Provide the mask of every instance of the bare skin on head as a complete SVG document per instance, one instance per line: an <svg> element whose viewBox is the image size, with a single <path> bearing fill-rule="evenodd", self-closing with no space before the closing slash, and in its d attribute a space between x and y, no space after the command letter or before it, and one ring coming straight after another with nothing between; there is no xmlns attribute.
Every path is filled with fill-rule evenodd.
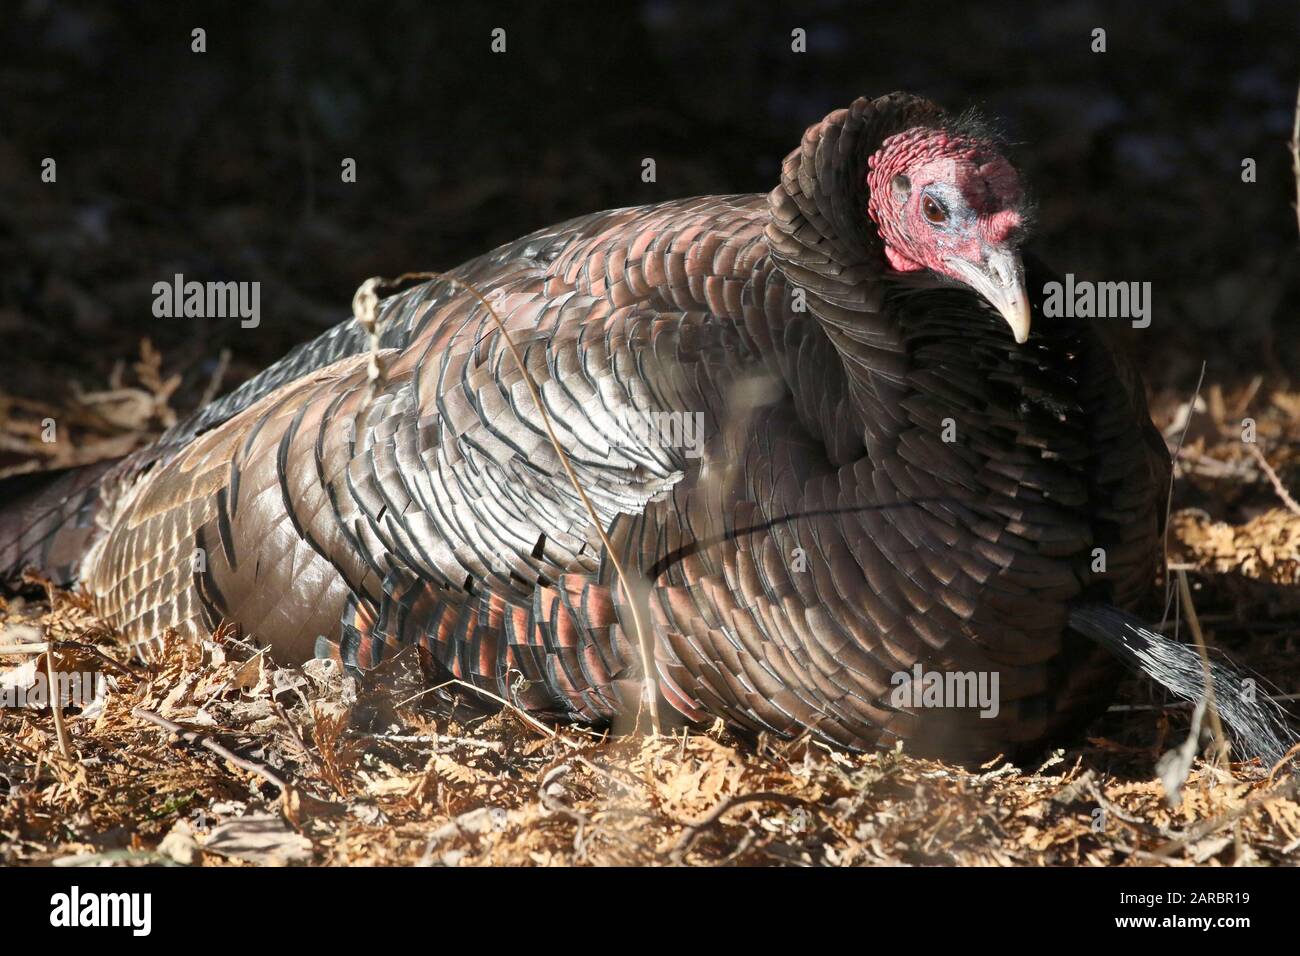
<svg viewBox="0 0 1300 956"><path fill-rule="evenodd" d="M868 186L870 193L868 212L877 227L889 265L897 272L915 272L925 269L968 286L988 300L1008 322L1017 343L1025 343L1030 333L1030 309L1018 247L1024 227L1024 193L1016 169L990 145L936 128L914 127L888 138L869 159Z"/></svg>

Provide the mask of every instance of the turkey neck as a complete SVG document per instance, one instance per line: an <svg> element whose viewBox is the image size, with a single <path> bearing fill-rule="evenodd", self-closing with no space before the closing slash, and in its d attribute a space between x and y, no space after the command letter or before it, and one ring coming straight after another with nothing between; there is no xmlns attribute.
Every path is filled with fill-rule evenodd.
<svg viewBox="0 0 1300 956"><path fill-rule="evenodd" d="M836 111L806 132L802 142L784 161L779 185L768 196L769 221L765 232L771 258L787 286L783 304L785 327L777 343L801 423L824 444L830 464L840 467L859 459L870 444L874 416L895 414L882 393L904 387L908 361L906 336L883 308L891 286L882 244L868 215L868 160L888 137L909 127L942 123L943 115L932 104L903 93L872 100L858 100L848 109ZM812 355L825 370L812 381L812 361L791 361L787 355ZM836 420L828 422L815 411L834 407ZM842 393L824 398L810 392L827 389Z"/></svg>
<svg viewBox="0 0 1300 956"><path fill-rule="evenodd" d="M840 388L844 420L820 428L833 471L809 492L820 501L836 487L841 508L856 498L856 507L838 520L839 529L865 569L881 559L858 551L869 546L893 566L900 584L919 573L911 563L922 555L947 577L957 573L950 563L972 564L974 575L957 574L947 591L954 616L941 630L962 633L974 643L952 646L983 647L997 660L1027 660L1051 654L1064 624L1061 608L1089 584L1088 555L1095 542L1089 514L1092 451L1087 413L1078 400L1082 357L1077 326L1065 320L1038 321L1031 341L1018 347L1000 318L973 291L923 286L894 279L883 266L840 265L844 243L832 235L810 241L809 221L797 226L786 201L774 197L772 256L787 282L787 306L800 288L812 322L794 308L786 313L804 337L826 343L809 350L836 364L833 373L791 383L796 405L809 405L808 390ZM827 439L839 428L853 428L860 443L838 442L846 454L837 458Z"/></svg>
<svg viewBox="0 0 1300 956"><path fill-rule="evenodd" d="M930 103L904 94L895 94L838 111L808 130L800 147L786 156L779 185L768 195L769 219L766 234L772 260L785 280L786 343L837 366L810 383L807 366L786 377L803 421L823 440L833 467L860 464L863 455L873 463L872 491L894 501L939 484L964 498L1005 496L1032 503L1059 484L1059 501L1077 502L1080 461L1088 452L1080 431L1084 417L1077 405L1078 355L1077 329L1060 319L1045 328L1040 314L1032 342L1018 347L991 308L970 290L939 287L923 274L903 276L890 270L868 211L868 159L894 134L919 125L943 125L946 117ZM843 391L830 399L844 412L843 422L810 422L806 409L815 407L810 390ZM1045 484L1044 490L1012 487L1022 479ZM1010 453L1009 465L993 456ZM852 440L838 433L851 428Z"/></svg>

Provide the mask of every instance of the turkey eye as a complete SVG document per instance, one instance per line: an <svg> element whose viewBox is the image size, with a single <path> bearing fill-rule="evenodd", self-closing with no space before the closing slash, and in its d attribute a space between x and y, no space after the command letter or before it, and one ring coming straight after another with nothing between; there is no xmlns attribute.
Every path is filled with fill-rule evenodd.
<svg viewBox="0 0 1300 956"><path fill-rule="evenodd" d="M923 198L922 209L923 214L930 223L938 225L944 223L948 217L946 210L939 203L929 196Z"/></svg>

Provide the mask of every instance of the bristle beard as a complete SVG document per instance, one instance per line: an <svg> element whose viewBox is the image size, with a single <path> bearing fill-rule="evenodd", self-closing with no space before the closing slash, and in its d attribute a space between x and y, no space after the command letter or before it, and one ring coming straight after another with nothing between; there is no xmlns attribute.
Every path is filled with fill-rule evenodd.
<svg viewBox="0 0 1300 956"><path fill-rule="evenodd" d="M1090 604L1071 608L1068 621L1073 629L1101 644L1132 667L1143 672L1179 697L1195 702L1205 695L1205 669L1198 650L1148 628L1134 616L1108 605ZM1257 696L1242 694L1244 674L1223 661L1213 660L1209 664L1218 713L1231 734L1238 756L1244 758L1259 757L1271 765L1282 759L1298 738L1284 720L1286 712L1260 688Z"/></svg>
<svg viewBox="0 0 1300 956"><path fill-rule="evenodd" d="M950 117L945 123L945 128L955 136L984 144L1000 152L1005 152L1010 143L1004 129L996 122L976 107L969 107L961 113Z"/></svg>

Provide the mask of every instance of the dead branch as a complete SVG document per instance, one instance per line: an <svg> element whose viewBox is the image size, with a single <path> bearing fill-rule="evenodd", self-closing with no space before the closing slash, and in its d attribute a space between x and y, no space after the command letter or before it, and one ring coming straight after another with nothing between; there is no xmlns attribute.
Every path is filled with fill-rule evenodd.
<svg viewBox="0 0 1300 956"><path fill-rule="evenodd" d="M286 793L290 791L290 785L265 765L241 756L209 737L187 730L180 725L144 708L135 708L131 711L133 716L166 730L176 738L192 745L206 749L228 761L232 764L255 775Z"/></svg>
<svg viewBox="0 0 1300 956"><path fill-rule="evenodd" d="M771 802L793 807L802 807L818 813L818 808L806 800L789 794L769 791L761 791L747 794L736 795L720 803L702 819L695 823L687 826L671 852L671 860L679 865L685 854L704 832L717 824L727 812L741 805L758 802Z"/></svg>
<svg viewBox="0 0 1300 956"><path fill-rule="evenodd" d="M1276 472L1269 463L1261 450L1253 442L1246 445L1248 450L1255 458L1276 492L1291 513L1300 516L1300 506L1285 488Z"/></svg>

